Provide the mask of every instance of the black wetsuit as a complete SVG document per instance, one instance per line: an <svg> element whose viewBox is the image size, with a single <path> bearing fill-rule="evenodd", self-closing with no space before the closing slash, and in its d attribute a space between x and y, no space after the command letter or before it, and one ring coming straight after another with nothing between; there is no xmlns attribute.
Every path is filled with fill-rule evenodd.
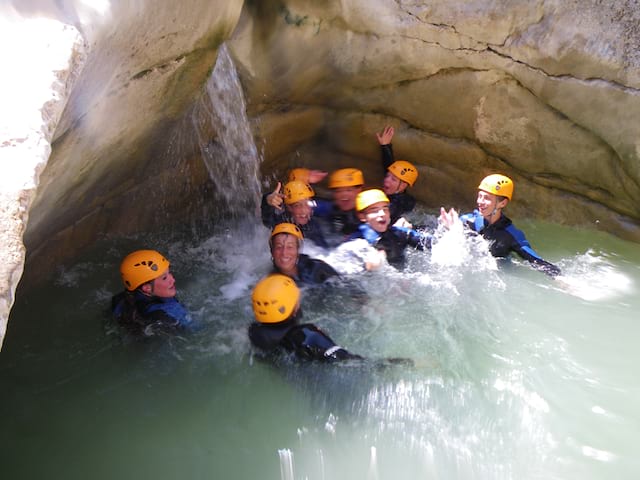
<svg viewBox="0 0 640 480"><path fill-rule="evenodd" d="M560 268L553 264L544 260L532 249L523 232L518 229L514 226L509 218L502 214L499 220L490 225L477 209L474 212L463 215L460 218L467 227L473 231L478 233L488 240L490 251L493 256L505 258L509 256L511 252L514 252L522 258L530 263L534 268L554 277L561 274Z"/></svg>
<svg viewBox="0 0 640 480"><path fill-rule="evenodd" d="M406 213L410 212L415 208L416 202L415 198L405 191L404 192L387 195L390 201L390 207L391 224L393 224ZM388 169L394 162L394 155L391 143L386 145L380 145L382 154L382 164L384 175L388 174Z"/></svg>
<svg viewBox="0 0 640 480"><path fill-rule="evenodd" d="M330 201L322 199L317 199L314 213L323 225L323 230L326 232L325 235L330 247L335 247L348 240L353 233L357 232L359 226L361 222L355 210L344 211L340 210Z"/></svg>
<svg viewBox="0 0 640 480"><path fill-rule="evenodd" d="M292 354L297 358L307 360L317 360L329 362L352 359L362 359L362 357L351 353L339 346L328 336L312 323L301 324L297 323L303 314L299 313L295 316L285 321L273 324L264 324L255 322L250 325L248 332L251 343L262 353L267 356L278 356L284 354Z"/></svg>
<svg viewBox="0 0 640 480"><path fill-rule="evenodd" d="M335 269L325 262L319 259L314 259L305 254L299 254L297 263L298 273L297 277L293 277L297 284L321 284L333 277L339 277L338 273ZM274 264L274 273L284 273L277 269Z"/></svg>
<svg viewBox="0 0 640 480"><path fill-rule="evenodd" d="M146 295L137 289L135 292L124 291L112 297L112 312L115 319L129 331L135 335L144 336L150 336L163 333L175 333L189 329L193 324L191 316L185 307L175 298L163 298Z"/></svg>
<svg viewBox="0 0 640 480"><path fill-rule="evenodd" d="M312 216L305 225L300 225L295 223L289 214L286 209L278 210L268 204L266 199L268 194L262 196L261 207L261 216L262 222L266 227L271 229L276 225L282 223L292 223L297 225L302 232L305 239L313 242L318 246L327 249L329 245L325 239L325 234L322 227L318 221Z"/></svg>

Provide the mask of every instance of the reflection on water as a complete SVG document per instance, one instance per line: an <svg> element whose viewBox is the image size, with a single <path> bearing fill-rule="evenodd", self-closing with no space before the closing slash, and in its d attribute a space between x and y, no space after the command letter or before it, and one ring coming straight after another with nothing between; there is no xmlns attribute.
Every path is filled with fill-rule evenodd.
<svg viewBox="0 0 640 480"><path fill-rule="evenodd" d="M305 320L319 324L337 343L372 360L364 365L266 364L252 357L245 330L251 318L250 289L270 268L266 228L245 224L224 228L211 238L196 242L184 238L161 244L147 239L171 259L181 298L204 328L193 334L156 341L139 342L123 339L104 311L118 285L117 265L125 253L148 243L143 239L115 240L60 273L48 287L17 299L0 359L1 407L5 413L0 441L0 463L6 478L216 478L327 479L331 478L404 479L638 478L640 467L636 436L640 427L638 363L640 248L606 235L543 224L522 225L537 250L564 269L562 281L555 281L517 261L498 266L478 242L452 235L430 253L410 252L408 272L369 273L352 280L367 296L354 296L349 283L304 292ZM390 365L379 360L389 357L410 357L416 366Z"/></svg>

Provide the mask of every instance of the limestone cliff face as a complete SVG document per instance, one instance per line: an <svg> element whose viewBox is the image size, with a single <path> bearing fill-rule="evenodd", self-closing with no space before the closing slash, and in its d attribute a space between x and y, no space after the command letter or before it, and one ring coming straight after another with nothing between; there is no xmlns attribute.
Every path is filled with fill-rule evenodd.
<svg viewBox="0 0 640 480"><path fill-rule="evenodd" d="M153 230L163 224L179 225L210 199L211 181L198 151L176 150L176 143L190 131L184 116L192 109L213 66L220 44L226 40L241 75L257 143L264 146L263 174L282 176L290 166L309 166L330 169L350 165L361 167L370 185L380 183L379 150L374 134L386 124L396 126L395 155L418 165L421 176L412 193L429 207L450 206L472 208L478 181L489 172L501 171L515 178L516 194L508 210L516 216L536 216L567 224L597 225L625 238L640 241L640 12L635 1L487 1L439 0L184 0L180 2L98 2L101 12L81 1L16 0L3 5L18 21L43 17L57 20L68 57L49 70L49 97L29 106L39 125L25 124L26 134L2 127L3 186L0 213L5 225L0 276L0 342L24 259L23 235L32 275L50 272L55 264L91 244L101 235ZM41 78L41 72L30 74L23 67L40 61L30 53L14 55L15 65L4 63L29 93L28 78ZM7 172L19 164L25 171L20 180L8 180ZM5 124L18 125L14 116Z"/></svg>
<svg viewBox="0 0 640 480"><path fill-rule="evenodd" d="M568 224L594 224L629 239L640 240L640 52L639 10L635 2L505 1L467 2L463 1L365 0L335 1L287 0L248 3L231 43L259 135L266 139L264 170L280 169L299 164L327 168L350 165L362 167L370 184L381 181L375 132L388 123L396 126L395 155L419 165L421 177L413 193L429 206L450 205L467 209L474 205L476 185L485 174L498 171L511 175L517 184L515 198L508 210L515 215L537 216Z"/></svg>
<svg viewBox="0 0 640 480"><path fill-rule="evenodd" d="M187 0L179 2L104 2L19 0L4 2L0 8L0 39L3 45L2 108L0 115L0 217L3 227L0 266L0 346L16 288L22 274L26 251L28 262L25 277L37 278L50 273L57 263L71 258L102 235L151 230L162 224L184 223L190 213L206 200L209 177L203 162L188 151L175 152L186 114L198 99L213 66L219 46L230 36L240 15L243 0Z"/></svg>

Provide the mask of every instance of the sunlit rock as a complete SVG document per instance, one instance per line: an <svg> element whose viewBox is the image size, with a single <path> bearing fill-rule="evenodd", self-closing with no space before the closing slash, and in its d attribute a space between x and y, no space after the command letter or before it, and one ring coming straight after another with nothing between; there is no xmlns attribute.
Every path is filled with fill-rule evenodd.
<svg viewBox="0 0 640 480"><path fill-rule="evenodd" d="M640 167L638 143L640 125L639 12L634 2L615 2L614 6L595 1L577 4L562 2L436 2L354 0L347 2L290 1L249 4L230 45L242 73L251 115L258 126L280 116L278 132L293 131L306 140L287 142L292 148L283 150L282 134L265 138L265 170L285 171L289 166L299 164L330 169L348 164L360 167L371 185L381 180L375 131L390 123L396 127L395 156L417 164L422 175L412 192L430 207L445 205L467 210L474 206L476 185L486 173L500 171L513 176L517 189L509 211L515 216L533 216L569 224L598 226L629 239L640 240ZM312 120L322 114L323 122Z"/></svg>

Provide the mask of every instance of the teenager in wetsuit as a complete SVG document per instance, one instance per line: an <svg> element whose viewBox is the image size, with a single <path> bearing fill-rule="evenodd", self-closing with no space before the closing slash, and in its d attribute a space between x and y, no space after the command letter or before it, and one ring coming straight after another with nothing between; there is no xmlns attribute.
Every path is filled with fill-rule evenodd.
<svg viewBox="0 0 640 480"><path fill-rule="evenodd" d="M319 259L314 259L305 254L300 253L302 243L304 239L302 232L297 225L290 223L280 223L274 227L271 233L269 244L273 262L274 269L274 273L280 273L288 276L292 278L297 282L304 284L320 284L333 277L337 277L338 273L327 263Z"/></svg>
<svg viewBox="0 0 640 480"><path fill-rule="evenodd" d="M300 180L292 180L285 184L282 194L280 190L280 182L272 193L263 196L261 207L262 223L270 229L280 223L292 223L298 226L306 239L311 241L320 247L327 248L328 244L320 224L313 216L313 210L316 204L313 199L315 192L309 184Z"/></svg>
<svg viewBox="0 0 640 480"><path fill-rule="evenodd" d="M358 232L352 234L351 241L341 246L341 253L348 252L357 257L361 257L366 270L374 270L378 268L384 259L391 265L398 269L403 269L405 264L405 251L408 246L420 250L431 248L432 236L424 232L420 232L410 228L391 225L390 218L390 202L384 192L378 189L370 189L362 192L357 196L356 203L359 217L361 221ZM368 249L361 248L362 240L367 242ZM379 255L371 255L372 249ZM353 245L353 250L349 245Z"/></svg>
<svg viewBox="0 0 640 480"><path fill-rule="evenodd" d="M126 290L112 297L112 312L117 321L135 335L148 336L165 333L175 333L189 328L192 324L192 319L188 311L176 298L175 280L169 269L170 263L163 255L154 250L139 250L131 253L124 258L120 266L120 272Z"/></svg>
<svg viewBox="0 0 640 480"><path fill-rule="evenodd" d="M416 204L416 199L406 191L408 187L413 187L418 177L418 172L415 166L409 162L402 160L394 160L393 148L391 143L394 133L394 128L390 126L386 126L381 133L375 133L381 148L382 158L382 165L385 175L382 189L389 199L390 216L392 225L396 224L405 214L413 210ZM397 226L411 226L405 219Z"/></svg>
<svg viewBox="0 0 640 480"><path fill-rule="evenodd" d="M300 308L300 292L292 278L279 274L272 274L260 281L256 286L252 294L252 302L255 320L249 327L248 333L251 343L262 355L275 357L290 354L300 359L332 362L351 359L363 359L358 355L353 354L338 345L320 329L311 323L301 323L302 315Z"/></svg>
<svg viewBox="0 0 640 480"><path fill-rule="evenodd" d="M353 168L343 168L330 173L328 185L332 193L332 201L322 200L316 200L315 216L325 224L325 231L329 232L325 237L329 243L329 247L334 247L348 240L350 235L357 231L360 222L355 207L355 199L358 193L362 191L364 183L364 177L361 170Z"/></svg>
<svg viewBox="0 0 640 480"><path fill-rule="evenodd" d="M496 257L505 258L513 252L530 263L532 267L552 277L562 274L560 268L553 264L544 260L530 245L523 232L515 227L512 222L502 211L512 199L514 187L513 181L507 176L500 174L493 174L484 178L478 186L477 207L473 212L460 216L460 219L467 228L481 235L488 241L491 254ZM449 226L456 221L457 213L452 209L447 213L442 207L440 219L444 225Z"/></svg>

